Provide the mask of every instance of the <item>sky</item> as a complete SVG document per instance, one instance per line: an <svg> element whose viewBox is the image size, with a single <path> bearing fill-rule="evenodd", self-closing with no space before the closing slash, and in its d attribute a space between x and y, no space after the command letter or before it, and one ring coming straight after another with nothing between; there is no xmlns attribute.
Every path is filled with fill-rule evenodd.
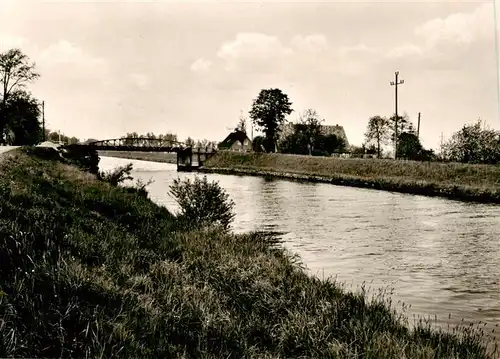
<svg viewBox="0 0 500 359"><path fill-rule="evenodd" d="M40 78L28 87L34 96L45 103L46 127L83 139L89 138L104 139L120 137L128 132L176 133L178 137L222 141L236 125L241 113L247 114L261 89L279 88L289 96L294 112L287 118L294 122L305 109L314 108L328 125L344 125L349 143L359 145L363 142L368 119L374 115L391 116L394 112L394 86L389 86L398 70L404 82L398 89L399 114L407 113L416 126L418 113L421 113L420 136L424 147L438 149L442 135L445 141L456 131L480 118L490 127L500 130L497 65L495 42L494 7L492 1L337 1L123 1L60 1L0 0L0 52L16 47L21 49L36 65ZM497 17L500 21L500 2L497 6Z"/></svg>

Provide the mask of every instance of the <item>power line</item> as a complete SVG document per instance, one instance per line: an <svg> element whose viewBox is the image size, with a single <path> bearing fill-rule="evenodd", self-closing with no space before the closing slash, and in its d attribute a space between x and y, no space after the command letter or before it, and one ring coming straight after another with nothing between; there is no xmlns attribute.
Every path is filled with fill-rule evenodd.
<svg viewBox="0 0 500 359"><path fill-rule="evenodd" d="M398 132L398 85L404 84L404 80L401 80L398 82L399 71L395 71L395 80L393 83L391 80L390 84L391 86L395 86L395 138L394 142L395 152L395 159L397 159L397 152Z"/></svg>

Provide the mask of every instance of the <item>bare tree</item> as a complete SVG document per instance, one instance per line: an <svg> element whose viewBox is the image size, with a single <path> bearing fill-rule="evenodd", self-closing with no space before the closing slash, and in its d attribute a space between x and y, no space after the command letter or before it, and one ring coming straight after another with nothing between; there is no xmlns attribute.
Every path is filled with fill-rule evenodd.
<svg viewBox="0 0 500 359"><path fill-rule="evenodd" d="M3 113L9 96L15 91L23 89L27 84L37 79L40 75L35 70L35 63L29 63L28 57L19 49L12 49L0 54L0 82L2 89L2 96L0 120L0 133L2 135L7 122L7 119Z"/></svg>
<svg viewBox="0 0 500 359"><path fill-rule="evenodd" d="M247 132L247 122L246 117L241 114L239 119L238 126L237 124L236 130L243 132L246 134Z"/></svg>

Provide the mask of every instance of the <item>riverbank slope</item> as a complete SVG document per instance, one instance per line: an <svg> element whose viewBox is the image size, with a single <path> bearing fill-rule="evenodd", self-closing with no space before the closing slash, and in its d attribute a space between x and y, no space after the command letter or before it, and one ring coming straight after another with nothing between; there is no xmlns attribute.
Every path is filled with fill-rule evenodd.
<svg viewBox="0 0 500 359"><path fill-rule="evenodd" d="M271 237L256 233L243 235L225 234L212 229L189 231L181 230L175 216L130 188L112 186L97 180L95 176L59 162L39 159L34 150L29 156L20 152L1 158L0 168L0 357L84 357L189 358L428 358L486 358L481 333L468 326L450 336L423 327L411 332L384 300L368 302L364 296L346 292L334 283L307 276L294 257L290 255Z"/></svg>
<svg viewBox="0 0 500 359"><path fill-rule="evenodd" d="M213 172L231 174L254 175L327 183L392 191L413 194L444 197L468 201L500 203L500 166L488 165L476 165L453 163L424 162L369 159L344 159L328 157L316 157L295 155L256 153L245 153L222 151L217 153L204 163L204 167L199 170L208 173Z"/></svg>

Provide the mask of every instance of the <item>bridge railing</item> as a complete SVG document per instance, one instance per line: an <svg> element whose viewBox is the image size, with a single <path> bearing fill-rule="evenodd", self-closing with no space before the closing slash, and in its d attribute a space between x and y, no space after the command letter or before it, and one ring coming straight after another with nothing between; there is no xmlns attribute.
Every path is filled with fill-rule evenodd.
<svg viewBox="0 0 500 359"><path fill-rule="evenodd" d="M147 148L159 150L164 149L168 151L174 151L191 149L192 152L198 152L209 153L218 151L214 146L197 147L193 146L188 146L182 142L172 140L140 138L121 138L117 139L110 139L91 142L88 145L95 148L121 148L124 150L127 148Z"/></svg>

